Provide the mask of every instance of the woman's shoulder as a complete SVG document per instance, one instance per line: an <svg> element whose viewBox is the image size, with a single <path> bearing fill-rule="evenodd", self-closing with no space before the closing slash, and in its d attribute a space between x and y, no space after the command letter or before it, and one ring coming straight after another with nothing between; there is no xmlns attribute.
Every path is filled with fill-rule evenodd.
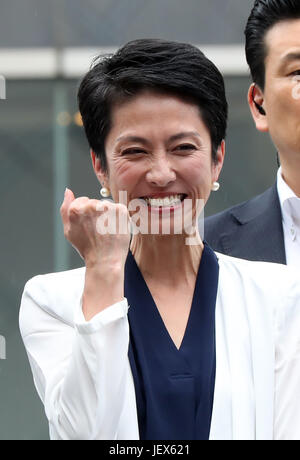
<svg viewBox="0 0 300 460"><path fill-rule="evenodd" d="M237 258L226 255L220 253L216 253L219 262L220 270L220 276L231 280L235 283L239 280L245 287L250 285L257 288L259 291L263 291L277 295L281 293L286 296L290 296L292 294L300 297L300 275L296 268L276 263L256 261L251 261Z"/></svg>
<svg viewBox="0 0 300 460"><path fill-rule="evenodd" d="M26 284L24 289L35 295L43 294L47 293L49 295L65 295L69 292L69 288L75 289L83 283L84 279L85 271L85 266L80 268L57 272L42 274L37 275L28 280Z"/></svg>
<svg viewBox="0 0 300 460"><path fill-rule="evenodd" d="M25 286L39 286L37 285L43 286L54 285L58 286L65 282L69 282L73 283L74 281L84 277L85 271L85 267L79 267L81 268L72 269L63 271L53 272L43 274L39 274L34 276L28 280Z"/></svg>
<svg viewBox="0 0 300 460"><path fill-rule="evenodd" d="M62 320L71 325L73 324L74 310L75 306L80 304L84 285L85 267L76 269L37 275L28 280L25 285L22 297L20 315L28 314L38 310L42 310L52 316Z"/></svg>
<svg viewBox="0 0 300 460"><path fill-rule="evenodd" d="M282 264L272 262L258 261L253 261L239 258L231 256L217 252L215 252L219 262L222 267L227 267L228 269L231 267L235 269L251 273L252 272L262 271L269 270L273 272L271 273L276 273L280 274L289 272L292 273L296 273L296 269Z"/></svg>
<svg viewBox="0 0 300 460"><path fill-rule="evenodd" d="M283 335L287 336L290 325L297 325L298 331L300 326L300 275L296 269L279 264L264 262L249 261L220 254L216 254L219 260L220 267L218 293L218 307L222 313L222 317L227 318L223 327L229 327L235 331L231 333L231 337L238 337L240 333L247 333L249 327L256 343L261 344L261 349L274 343L277 347L279 331L284 331Z"/></svg>

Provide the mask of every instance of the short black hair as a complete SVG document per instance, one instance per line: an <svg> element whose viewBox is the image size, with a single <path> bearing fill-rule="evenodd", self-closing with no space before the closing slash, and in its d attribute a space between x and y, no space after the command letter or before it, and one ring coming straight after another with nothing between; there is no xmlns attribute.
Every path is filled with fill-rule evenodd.
<svg viewBox="0 0 300 460"><path fill-rule="evenodd" d="M300 0L255 0L255 2L247 23L245 30L246 46L245 44L246 57L251 73L253 81L263 90L265 86L265 60L268 52L265 41L266 34L276 23L287 20L300 19Z"/></svg>
<svg viewBox="0 0 300 460"><path fill-rule="evenodd" d="M103 170L107 171L107 165L105 151L105 141L111 126L110 113L112 105L116 102L132 97L145 90L159 91L171 94L187 99L199 107L201 116L211 135L213 161L216 161L216 153L217 149L226 135L228 109L223 78L216 66L195 46L188 44L156 39L142 39L131 41L122 47L112 55L100 56L94 60L91 68L81 81L78 93L78 104L86 134L90 147L100 159Z"/></svg>

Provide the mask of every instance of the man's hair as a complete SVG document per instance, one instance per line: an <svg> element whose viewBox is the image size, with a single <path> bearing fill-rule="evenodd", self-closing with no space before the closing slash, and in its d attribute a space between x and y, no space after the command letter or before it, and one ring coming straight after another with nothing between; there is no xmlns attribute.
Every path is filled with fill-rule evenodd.
<svg viewBox="0 0 300 460"><path fill-rule="evenodd" d="M198 106L202 118L210 133L212 145L212 158L216 162L216 151L226 134L228 108L225 93L224 81L222 75L213 63L196 47L188 44L155 39L141 39L129 42L112 55L100 56L94 60L92 67L82 80L78 92L78 104L86 134L90 147L100 159L103 170L107 171L107 165L105 153L105 141L111 127L111 109L113 104L128 100L146 89L165 93L180 97Z"/></svg>
<svg viewBox="0 0 300 460"><path fill-rule="evenodd" d="M300 0L255 0L254 6L249 17L245 30L246 44L246 57L251 73L253 81L259 85L263 91L265 84L265 61L268 51L265 41L266 34L274 25L282 21L296 19L300 18Z"/></svg>

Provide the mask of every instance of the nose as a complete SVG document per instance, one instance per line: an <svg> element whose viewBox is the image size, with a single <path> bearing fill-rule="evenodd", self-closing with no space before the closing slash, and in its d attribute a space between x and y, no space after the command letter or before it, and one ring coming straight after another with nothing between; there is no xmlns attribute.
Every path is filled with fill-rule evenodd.
<svg viewBox="0 0 300 460"><path fill-rule="evenodd" d="M146 178L148 182L159 187L165 187L176 180L176 175L168 158L166 154L156 155L151 161L151 165L147 173Z"/></svg>

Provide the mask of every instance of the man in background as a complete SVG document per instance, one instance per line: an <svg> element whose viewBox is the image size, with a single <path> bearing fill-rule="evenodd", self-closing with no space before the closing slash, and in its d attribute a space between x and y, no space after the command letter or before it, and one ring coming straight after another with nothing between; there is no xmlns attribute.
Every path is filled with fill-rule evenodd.
<svg viewBox="0 0 300 460"><path fill-rule="evenodd" d="M205 239L215 250L233 256L248 259L275 262L300 267L300 0L256 0L245 29L246 43L246 56L253 81L248 93L248 102L257 129L262 132L268 132L277 150L281 166L278 171L276 183L261 195L209 218L205 222Z"/></svg>

